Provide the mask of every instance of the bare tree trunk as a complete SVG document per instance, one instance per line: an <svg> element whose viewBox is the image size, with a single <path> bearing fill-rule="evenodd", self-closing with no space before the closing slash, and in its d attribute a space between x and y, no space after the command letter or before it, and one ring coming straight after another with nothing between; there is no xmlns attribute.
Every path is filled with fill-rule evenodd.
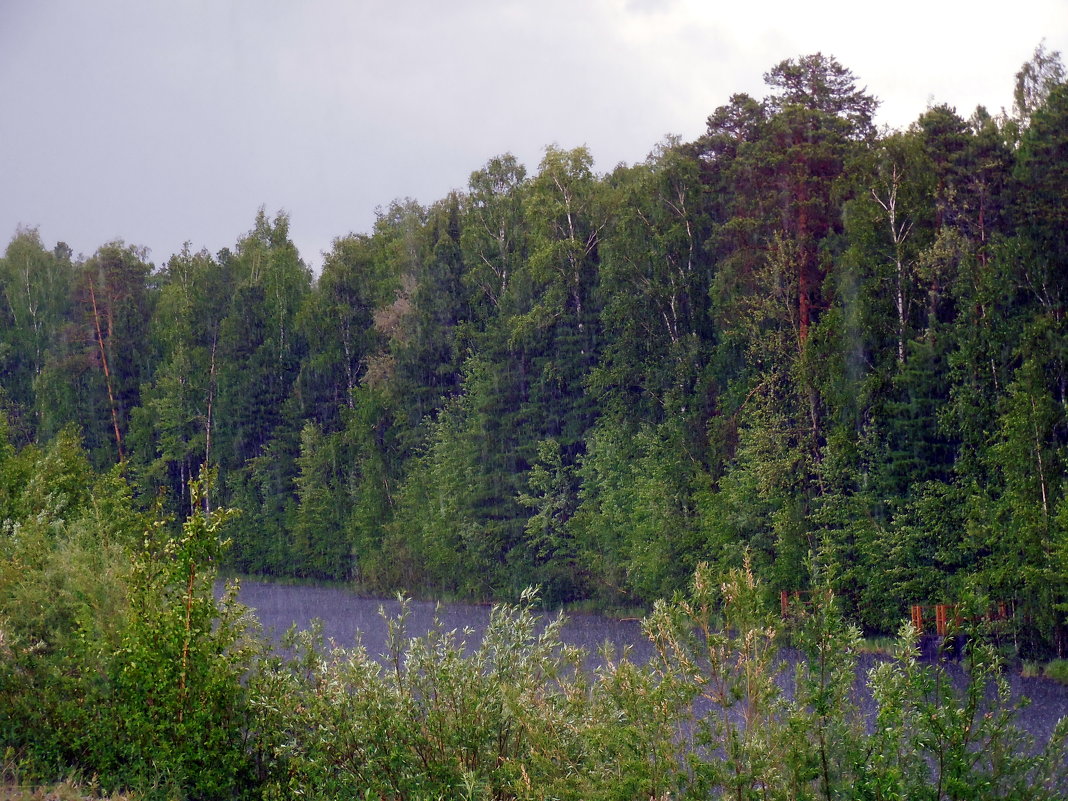
<svg viewBox="0 0 1068 801"><path fill-rule="evenodd" d="M896 163L892 169L885 200L879 197L874 188L870 191L873 197L886 213L894 250L896 281L895 301L898 319L898 363L903 366L905 359L905 344L908 314L906 266L903 257L903 246L911 231L912 223L899 222L896 201L901 177Z"/></svg>
<svg viewBox="0 0 1068 801"><path fill-rule="evenodd" d="M1042 443L1038 427L1037 416L1037 409L1035 401L1032 396L1030 400L1032 411L1032 421L1035 439L1035 452L1037 463L1040 492L1043 512L1043 518L1046 523L1048 534L1049 507L1047 485L1042 452Z"/></svg>
<svg viewBox="0 0 1068 801"><path fill-rule="evenodd" d="M106 351L100 321L100 317L95 295L92 279L90 278L88 284L89 293L92 305L97 338L105 381L111 409L111 414L119 461L123 462L125 460L121 433L119 423L117 406L115 401ZM109 326L109 335L112 330Z"/></svg>
<svg viewBox="0 0 1068 801"><path fill-rule="evenodd" d="M209 470L211 462L212 431L213 427L213 405L216 386L216 354L218 331L216 330L213 336L209 372L208 395L205 422L205 455L203 471ZM211 510L210 499L210 481L205 474L203 492L204 498L203 502L205 514L210 514Z"/></svg>

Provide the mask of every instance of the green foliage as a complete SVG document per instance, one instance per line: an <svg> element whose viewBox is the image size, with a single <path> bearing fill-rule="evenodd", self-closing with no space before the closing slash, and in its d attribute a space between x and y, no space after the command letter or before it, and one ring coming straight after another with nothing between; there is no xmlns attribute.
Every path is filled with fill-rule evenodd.
<svg viewBox="0 0 1068 801"><path fill-rule="evenodd" d="M755 799L761 791L784 785L785 755L774 740L775 722L782 708L775 678L776 628L756 590L756 581L747 563L745 572L734 571L720 587L705 564L696 571L690 594L671 604L659 601L644 626L656 646L664 679L688 685L709 711L695 720L694 747L688 758L697 792Z"/></svg>
<svg viewBox="0 0 1068 801"><path fill-rule="evenodd" d="M527 578L541 580L547 600L551 603L567 602L585 596L584 566L580 557L579 545L570 524L578 505L577 489L578 482L574 467L565 463L559 444L554 438L538 442L538 457L528 475L531 493L520 493L518 501L533 511L526 523L523 542L516 550L515 560L531 567Z"/></svg>
<svg viewBox="0 0 1068 801"><path fill-rule="evenodd" d="M377 338L373 325L373 314L376 302L385 290L380 285L384 279L375 263L372 243L368 237L349 236L335 240L332 250L326 257L315 290L306 295L296 322L308 346L308 355L302 360L297 388L304 413L329 433L340 425L342 411L353 406L353 395L366 369L367 356Z"/></svg>
<svg viewBox="0 0 1068 801"><path fill-rule="evenodd" d="M60 243L53 252L46 251L37 230L19 228L9 244L0 263L0 322L0 372L8 400L21 415L29 416L36 402L34 381L44 368L48 355L56 343L71 311L70 285L74 277L69 248Z"/></svg>
<svg viewBox="0 0 1068 801"><path fill-rule="evenodd" d="M523 592L518 605L496 606L484 631L446 631L439 622L424 636L409 636L407 601L389 626L387 653L375 658L362 649L327 648L315 632L294 633L274 652L256 639L250 615L235 601L235 585L218 601L213 591L229 510L206 511L206 478L191 485L192 513L178 529L135 510L129 486L116 469L72 491L72 474L87 458L74 439L43 453L31 447L0 449L5 488L24 516L5 520L0 579L0 726L5 745L5 772L31 784L81 773L109 792L130 788L148 798L339 797L512 799L748 798L757 799L911 798L932 799L1058 798L1066 783L1067 720L1041 750L1019 732L1001 665L980 631L968 632L963 686L940 664L925 666L916 659L916 633L906 626L891 659L874 667L868 680L878 711L869 729L856 703L858 631L845 621L830 590L820 587L791 605L787 621L770 614L767 594L749 562L720 576L699 564L689 592L658 604L643 624L657 655L645 666L605 650L593 671L587 654L561 644L562 618L538 620L534 591ZM566 478L557 447L547 441L531 483L550 533L558 506L548 502ZM44 493L36 475L45 474L66 492ZM305 432L309 455L318 452L314 428ZM783 656L796 654L793 673Z"/></svg>
<svg viewBox="0 0 1068 801"><path fill-rule="evenodd" d="M944 799L1003 798L1055 798L1062 792L1066 778L1064 757L1068 732L1068 719L1061 720L1045 747L1040 749L1012 724L1015 712L999 659L993 647L977 638L965 646L964 668L968 681L958 690L944 665L924 666L916 659L917 633L908 624L902 628L894 660L874 667L868 679L878 707L876 730L871 743L872 766L878 768L863 778L864 797L879 798L906 797Z"/></svg>
<svg viewBox="0 0 1068 801"><path fill-rule="evenodd" d="M608 667L612 683L594 691L580 668L581 654L560 644L561 617L541 625L531 611L535 594L525 593L518 606L496 606L479 640L472 631L445 631L439 624L424 636L408 638L406 605L398 617L388 620L390 643L382 664L362 650L324 649L312 634L291 635L298 655L291 660L274 659L250 687L265 728L260 759L266 770L265 798L287 798L296 793L316 798L349 797L511 799L557 798L590 799L658 796L668 765L662 755L653 771L647 767L641 745L649 739L639 731L649 725L640 669L628 664ZM664 731L655 739L661 749L670 741ZM627 762L612 759L627 754Z"/></svg>
<svg viewBox="0 0 1068 801"><path fill-rule="evenodd" d="M518 538L515 508L519 476L496 469L500 461L515 457L500 451L508 445L493 436L500 431L500 420L495 420L487 413L495 408L500 387L490 365L473 358L466 365L462 393L451 399L431 426L425 452L415 460L399 493L396 516L389 530L395 547L406 543L426 586L434 587L438 593L455 593L486 597L510 584L505 568L508 556Z"/></svg>
<svg viewBox="0 0 1068 801"><path fill-rule="evenodd" d="M578 507L568 528L573 533L583 567L596 591L608 601L649 599L669 594L692 569L701 547L696 508L690 497L693 486L702 476L700 468L686 453L684 434L674 421L655 426L645 426L630 435L621 427L600 424L595 431L578 472L582 480Z"/></svg>
<svg viewBox="0 0 1068 801"><path fill-rule="evenodd" d="M0 560L0 636L4 657L0 671L0 730L5 748L17 755L29 780L53 780L78 772L96 777L109 790L132 786L164 796L187 794L205 798L233 797L245 791L250 774L244 742L250 720L244 712L242 683L256 649L243 640L247 625L231 594L218 606L214 596L215 567L222 545L218 532L229 512L203 513L201 485L192 487L196 511L176 535L165 519L151 524L150 516L138 510L120 467L95 477L76 438L67 433L45 453L30 447L4 453L5 474L12 477L11 462L23 461L30 467L7 486L14 497L1 526L4 546Z"/></svg>
<svg viewBox="0 0 1068 801"><path fill-rule="evenodd" d="M1068 779L1065 757L1068 746L1068 719L1061 720L1047 744L1040 749L1014 725L1015 712L999 658L978 629L965 635L963 684L954 681L946 664L923 665L917 658L917 632L905 625L891 659L877 663L866 678L877 708L873 725L866 724L855 699L859 631L845 623L829 590L814 591L807 602L791 602L789 623L776 622L766 611L761 589L747 561L745 569L731 571L720 585L706 566L698 567L690 593L658 606L644 624L658 651L660 683L671 682L702 701L695 707L702 710L684 729L694 733L687 750L686 797L777 798L946 799L1059 798ZM786 675L780 656L784 634L801 655L794 676Z"/></svg>
<svg viewBox="0 0 1068 801"><path fill-rule="evenodd" d="M1017 74L1014 95L1014 112L1019 120L1026 123L1029 117L1046 102L1050 93L1065 81L1065 68L1059 51L1046 51L1044 39L1036 48L1031 59L1023 65Z"/></svg>
<svg viewBox="0 0 1068 801"><path fill-rule="evenodd" d="M299 474L295 480L299 499L293 526L294 540L294 555L301 567L300 575L322 579L346 579L350 577L352 562L352 549L347 527L348 511L341 460L341 437L324 435L314 423L308 422L301 433L301 455L297 458Z"/></svg>
<svg viewBox="0 0 1068 801"><path fill-rule="evenodd" d="M225 542L221 534L230 513L224 510L203 512L203 483L193 483L192 492L196 509L176 536L159 523L147 532L142 550L135 555L129 600L129 612L118 647L110 661L112 724L119 726L116 739L101 743L101 758L120 787L158 784L204 798L234 797L247 790L252 768L244 743L248 720L243 679L256 649L244 639L248 624L236 599L236 587L231 587L220 603L214 597L215 566Z"/></svg>
<svg viewBox="0 0 1068 801"><path fill-rule="evenodd" d="M77 764L79 751L92 738L89 731L101 663L95 657L114 648L121 635L126 583L131 573L127 550L143 529L145 518L132 507L131 494L118 469L95 478L77 438L67 432L44 453L29 445L18 452L8 450L3 462L10 502L0 528L0 628L3 632L5 654L0 681L0 729L5 744L24 756L32 776Z"/></svg>

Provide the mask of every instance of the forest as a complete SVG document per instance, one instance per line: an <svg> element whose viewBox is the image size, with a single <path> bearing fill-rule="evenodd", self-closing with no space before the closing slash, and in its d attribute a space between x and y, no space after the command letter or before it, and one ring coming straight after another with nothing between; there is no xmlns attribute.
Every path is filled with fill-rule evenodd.
<svg viewBox="0 0 1068 801"><path fill-rule="evenodd" d="M1068 90L1061 54L1040 47L1015 77L1015 107L1000 114L932 105L903 131L875 128L876 99L836 59L818 54L784 61L767 72L765 97L737 94L711 113L702 137L658 143L645 161L598 173L587 149L548 147L534 172L504 153L471 174L468 186L428 205L402 199L380 209L372 232L338 236L315 276L290 241L288 214L259 211L249 232L215 255L190 245L158 266L137 245L109 241L86 259L21 227L0 259L0 409L7 420L0 505L7 583L18 569L19 536L57 537L64 507L104 516L91 489L97 481L128 515L184 520L198 510L234 509L220 563L229 573L351 583L367 593L408 592L427 597L514 600L530 585L549 603L644 609L686 587L700 563L724 572L748 564L768 596L829 586L847 617L869 633L895 632L913 604L1007 605L1020 654L1043 658L1068 652ZM114 542L100 534L100 571Z"/></svg>

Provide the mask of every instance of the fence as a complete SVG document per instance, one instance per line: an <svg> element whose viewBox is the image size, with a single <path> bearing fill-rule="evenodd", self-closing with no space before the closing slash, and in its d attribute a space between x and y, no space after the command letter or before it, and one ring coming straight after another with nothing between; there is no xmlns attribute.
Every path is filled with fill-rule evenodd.
<svg viewBox="0 0 1068 801"><path fill-rule="evenodd" d="M954 628L959 628L964 621L959 604L936 604L932 606L911 605L910 612L912 624L921 635L929 632L930 621L934 622L934 632L937 636L944 637ZM802 611L811 603L811 595L828 591L824 590L790 591L782 590L780 594L781 614L786 620ZM1010 620L1013 612L1005 602L999 602L987 614L973 621L985 620L989 622Z"/></svg>
<svg viewBox="0 0 1068 801"><path fill-rule="evenodd" d="M920 634L924 634L927 630L928 623L931 619L930 614L933 609L935 632L938 636L946 636L951 627L958 628L964 621L959 606L955 604L937 604L933 606L911 605L910 610L911 620L914 627ZM989 622L998 621L1006 621L1012 616L1008 605L1004 602L999 602L995 607L979 618L973 618L973 622L984 620Z"/></svg>
<svg viewBox="0 0 1068 801"><path fill-rule="evenodd" d="M783 618L787 619L799 612L804 612L805 608L812 603L812 597L817 594L829 598L831 591L826 589L819 589L817 590L809 590L788 592L784 590L780 592L781 613Z"/></svg>

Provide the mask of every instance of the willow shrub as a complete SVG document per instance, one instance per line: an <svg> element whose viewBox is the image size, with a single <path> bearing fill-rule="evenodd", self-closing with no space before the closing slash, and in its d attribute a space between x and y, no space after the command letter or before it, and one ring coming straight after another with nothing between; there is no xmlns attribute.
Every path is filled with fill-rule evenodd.
<svg viewBox="0 0 1068 801"><path fill-rule="evenodd" d="M528 591L519 605L496 606L480 639L471 631L445 631L439 623L423 637L407 636L407 601L400 616L389 620L389 646L385 665L362 649L325 648L315 633L292 633L287 643L291 656L275 658L253 681L253 698L260 716L259 758L266 797L430 799L654 798L666 772L662 760L647 758L652 751L662 755L671 739L670 726L660 726L650 734L649 676L626 661L604 667L601 682L581 668L583 653L560 642L561 618L542 623L530 610L535 595Z"/></svg>
<svg viewBox="0 0 1068 801"><path fill-rule="evenodd" d="M786 623L769 612L762 589L747 566L719 582L701 565L688 595L657 606L644 624L657 649L658 685L676 685L693 699L682 718L684 773L678 781L682 797L796 801L804 799L941 800L1018 799L1062 799L1068 795L1068 718L1061 720L1048 743L1042 749L1014 723L1020 707L1014 703L996 650L976 632L966 640L958 682L949 664L919 662L916 631L905 625L892 658L870 670L864 689L856 679L860 632L845 623L830 593L818 593Z"/></svg>
<svg viewBox="0 0 1068 801"><path fill-rule="evenodd" d="M763 593L747 563L745 569L732 571L721 581L716 581L706 565L698 566L689 595L657 604L644 625L659 654L653 668L660 675L659 683L687 689L692 700L685 710L687 741L683 745L685 772L680 781L687 798L790 799L848 797L863 750L863 717L852 695L859 635L835 612L830 595L817 595L789 633L769 610ZM794 659L783 658L782 645L788 633L797 652Z"/></svg>

